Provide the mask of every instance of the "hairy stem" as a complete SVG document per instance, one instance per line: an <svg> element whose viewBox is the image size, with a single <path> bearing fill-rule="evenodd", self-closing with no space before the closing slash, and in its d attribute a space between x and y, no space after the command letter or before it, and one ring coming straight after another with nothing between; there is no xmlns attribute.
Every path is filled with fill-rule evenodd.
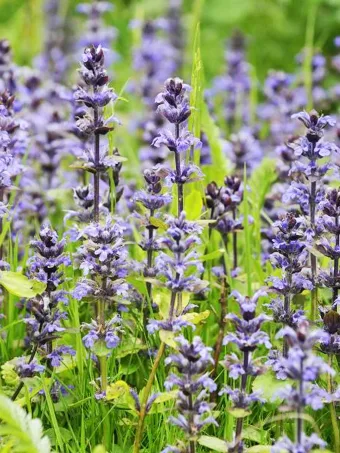
<svg viewBox="0 0 340 453"><path fill-rule="evenodd" d="M183 184L178 181L177 183L178 191L178 199L177 197L178 205L178 217L184 209L184 197ZM180 153L176 151L175 155L176 175L179 180L181 176L181 170ZM180 134L179 129L179 124L175 124L176 128L175 132L176 140L178 139Z"/></svg>
<svg viewBox="0 0 340 453"><path fill-rule="evenodd" d="M246 389L248 375L249 355L249 351L245 350L243 353L243 364L244 374L242 374L241 378L241 382L240 389L243 394L245 393ZM244 417L237 419L236 428L236 432L235 436L236 444L237 445L241 442L241 438L242 434Z"/></svg>
<svg viewBox="0 0 340 453"><path fill-rule="evenodd" d="M147 251L147 269L150 270L153 266L153 251L150 247ZM147 290L148 298L150 305L152 302L152 286L151 282L147 282L146 284ZM148 235L149 243L152 243L153 238L154 234L154 227L150 224L148 227ZM151 210L150 211L150 217L153 217L155 211Z"/></svg>
<svg viewBox="0 0 340 453"><path fill-rule="evenodd" d="M192 396L191 393L188 397L189 407L189 420L190 430L193 423L193 417L192 413L193 409L193 403ZM196 451L196 443L194 440L190 439L189 442L189 453L195 453ZM190 432L190 436L191 435L194 433Z"/></svg>
<svg viewBox="0 0 340 453"><path fill-rule="evenodd" d="M15 401L20 392L24 385L23 381L21 381L13 394L11 398L12 401ZM28 359L28 364L30 364L34 359L38 349L38 343L36 343L31 353L29 360ZM39 332L40 331L41 331L42 324L40 324Z"/></svg>
<svg viewBox="0 0 340 453"><path fill-rule="evenodd" d="M232 236L233 238L233 268L234 270L237 268L238 264L237 245L237 235L236 231L234 231ZM234 208L232 212L233 214L233 219L235 222L236 218L236 208Z"/></svg>
<svg viewBox="0 0 340 453"><path fill-rule="evenodd" d="M288 292L284 297L284 310L288 317L289 316L290 310L291 294ZM291 288L292 284L292 278L291 265L292 265L290 260L288 257L289 261L289 267L287 273L286 271L286 276L288 287L289 288ZM288 355L288 350L289 348L287 338L284 337L283 342L283 357L287 357Z"/></svg>
<svg viewBox="0 0 340 453"><path fill-rule="evenodd" d="M139 453L140 449L140 444L141 444L144 427L144 423L146 415L146 408L147 402L149 398L156 373L161 360L165 350L165 344L163 341L160 345L158 352L151 370L150 375L143 393L143 400L141 403L141 409L139 415L139 419L135 439L133 450L133 453Z"/></svg>
<svg viewBox="0 0 340 453"><path fill-rule="evenodd" d="M99 221L99 207L100 197L99 193L100 185L100 174L98 170L100 157L100 135L95 133L94 150L94 162L95 166L94 181L94 220L97 224ZM94 127L96 128L98 125L99 116L98 107L94 107Z"/></svg>
<svg viewBox="0 0 340 453"><path fill-rule="evenodd" d="M311 264L312 282L315 288L311 292L311 321L315 321L317 309L317 289L316 285L317 269L317 259L315 255L311 253ZM311 181L310 204L310 221L312 230L315 231L315 222L316 200L316 181Z"/></svg>
<svg viewBox="0 0 340 453"><path fill-rule="evenodd" d="M213 357L214 363L213 371L211 372L211 378L216 380L219 361L220 356L223 343L223 340L225 332L226 322L225 318L227 313L227 299L226 295L227 289L227 283L225 278L223 278L222 283L222 288L220 300L221 311L220 315L219 326L219 330L215 345ZM211 401L215 402L217 398L217 391L211 393Z"/></svg>
<svg viewBox="0 0 340 453"><path fill-rule="evenodd" d="M339 258L335 258L334 263L334 268L333 277L334 281L333 292L333 301L334 303L338 295L337 279L339 270ZM336 245L338 248L340 244L340 236L338 232L335 239ZM336 215L335 220L336 227L340 226L339 225L339 220L338 215Z"/></svg>
<svg viewBox="0 0 340 453"><path fill-rule="evenodd" d="M336 453L340 453L340 430L337 418L336 409L336 403L335 401L331 401L330 406L330 412L333 431L334 442L335 450ZM328 393L333 393L334 389L334 383L333 378L331 374L328 374ZM332 369L333 363L332 365L333 359L333 354L330 354L328 360L328 364Z"/></svg>
<svg viewBox="0 0 340 453"><path fill-rule="evenodd" d="M300 404L298 404L297 413L296 437L296 439L297 445L301 445L302 436L303 432L303 424L302 413L303 409L301 405L301 403L303 400L303 394L304 390L303 385L303 358L301 358L300 363L300 370L299 391L299 398Z"/></svg>

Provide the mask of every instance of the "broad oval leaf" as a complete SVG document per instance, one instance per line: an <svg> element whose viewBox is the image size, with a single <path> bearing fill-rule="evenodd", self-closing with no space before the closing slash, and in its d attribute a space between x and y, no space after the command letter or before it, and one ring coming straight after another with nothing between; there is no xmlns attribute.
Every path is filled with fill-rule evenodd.
<svg viewBox="0 0 340 453"><path fill-rule="evenodd" d="M216 437L210 436L202 436L198 438L198 443L203 446L208 448L214 451L225 453L229 452L227 442L223 440Z"/></svg>
<svg viewBox="0 0 340 453"><path fill-rule="evenodd" d="M20 297L25 297L30 298L42 293L46 289L46 284L37 280L30 280L24 275L18 272L6 271L0 271L0 285L4 287L10 294Z"/></svg>

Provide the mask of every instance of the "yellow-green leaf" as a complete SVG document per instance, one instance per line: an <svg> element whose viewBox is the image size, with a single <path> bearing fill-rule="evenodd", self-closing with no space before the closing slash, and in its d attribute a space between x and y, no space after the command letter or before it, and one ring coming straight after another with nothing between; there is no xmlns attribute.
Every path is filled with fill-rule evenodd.
<svg viewBox="0 0 340 453"><path fill-rule="evenodd" d="M216 437L210 436L202 436L198 438L198 443L204 447L206 447L214 451L225 453L229 452L228 451L228 446L227 442L223 440Z"/></svg>
<svg viewBox="0 0 340 453"><path fill-rule="evenodd" d="M229 414L236 418L243 418L251 414L251 411L248 411L244 409L240 408L231 408L227 410Z"/></svg>
<svg viewBox="0 0 340 453"><path fill-rule="evenodd" d="M271 451L271 446L269 445L257 445L246 449L246 452L249 453L270 453Z"/></svg>
<svg viewBox="0 0 340 453"><path fill-rule="evenodd" d="M0 274L0 285L4 287L10 294L20 297L25 297L30 298L42 293L46 289L46 284L36 280L30 280L24 275L18 272L6 271L2 271Z"/></svg>
<svg viewBox="0 0 340 453"><path fill-rule="evenodd" d="M150 216L152 217L149 217L149 221L151 225L155 227L163 230L167 230L168 229L168 225L164 222L158 218L154 217Z"/></svg>
<svg viewBox="0 0 340 453"><path fill-rule="evenodd" d="M186 211L188 220L197 220L200 216L202 211L203 203L202 197L200 192L197 190L191 190L188 195L187 195L185 200L186 206Z"/></svg>
<svg viewBox="0 0 340 453"><path fill-rule="evenodd" d="M162 342L163 342L167 345L175 349L177 349L178 346L175 340L174 340L176 333L172 331L160 330L159 333L160 338Z"/></svg>
<svg viewBox="0 0 340 453"><path fill-rule="evenodd" d="M106 394L106 399L110 401L110 400L114 400L119 398L126 394L129 390L130 389L128 384L124 381L123 380L119 380L112 384L111 384L107 387Z"/></svg>
<svg viewBox="0 0 340 453"><path fill-rule="evenodd" d="M205 311L198 313L192 312L194 313L188 313L182 316L182 318L191 323L196 325L197 324L206 319L207 319L210 314L210 312L209 310L205 310Z"/></svg>

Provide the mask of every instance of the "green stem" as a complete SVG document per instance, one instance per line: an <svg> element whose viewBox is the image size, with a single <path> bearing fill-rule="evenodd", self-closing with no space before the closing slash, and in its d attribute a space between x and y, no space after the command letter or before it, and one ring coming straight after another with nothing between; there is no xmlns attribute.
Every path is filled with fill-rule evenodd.
<svg viewBox="0 0 340 453"><path fill-rule="evenodd" d="M139 453L140 449L140 444L141 444L144 427L144 423L146 415L146 408L147 402L149 398L156 373L161 360L165 350L165 344L163 341L160 346L151 371L150 375L143 393L143 400L141 404L141 409L139 414L139 418L135 440L133 449L133 453Z"/></svg>

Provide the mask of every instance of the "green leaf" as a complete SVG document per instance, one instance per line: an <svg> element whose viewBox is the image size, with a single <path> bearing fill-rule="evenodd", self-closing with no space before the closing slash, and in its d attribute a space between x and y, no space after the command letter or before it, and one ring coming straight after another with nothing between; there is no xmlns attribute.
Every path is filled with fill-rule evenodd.
<svg viewBox="0 0 340 453"><path fill-rule="evenodd" d="M67 443L68 442L72 439L72 435L71 431L65 428L61 427L59 429L65 442ZM49 438L52 446L56 446L56 436L55 432L53 428L50 428L46 430L45 433Z"/></svg>
<svg viewBox="0 0 340 453"><path fill-rule="evenodd" d="M272 447L269 445L257 445L246 449L246 453L270 453Z"/></svg>
<svg viewBox="0 0 340 453"><path fill-rule="evenodd" d="M162 342L174 349L176 349L179 347L174 339L176 335L176 333L172 331L160 330L159 333L160 338Z"/></svg>
<svg viewBox="0 0 340 453"><path fill-rule="evenodd" d="M251 414L251 411L248 411L244 409L240 408L229 408L231 409L227 409L227 412L233 416L235 418L243 418Z"/></svg>
<svg viewBox="0 0 340 453"><path fill-rule="evenodd" d="M102 445L98 445L94 448L93 453L107 453L107 452L106 448Z"/></svg>
<svg viewBox="0 0 340 453"><path fill-rule="evenodd" d="M168 225L166 223L159 219L154 217L149 217L149 221L151 225L156 226L154 227L159 228L163 230L167 230L168 229Z"/></svg>
<svg viewBox="0 0 340 453"><path fill-rule="evenodd" d="M223 249L219 249L205 255L204 254L201 258L200 256L200 261L204 262L207 261L213 260L218 258L223 254L225 250Z"/></svg>
<svg viewBox="0 0 340 453"><path fill-rule="evenodd" d="M0 395L0 408L1 406L0 417L1 422L0 429L0 436L6 441L12 442L13 449L9 451L15 451L29 453L50 453L51 451L49 438L43 435L43 429L40 419L34 419L28 414L18 405L5 396Z"/></svg>
<svg viewBox="0 0 340 453"><path fill-rule="evenodd" d="M261 443L262 440L263 442L263 435L264 437L267 433L251 425L248 425L243 429L242 436L245 439L250 440L257 443Z"/></svg>
<svg viewBox="0 0 340 453"><path fill-rule="evenodd" d="M205 310L205 311L197 313L196 312L188 313L187 313L183 315L182 316L183 319L195 325L208 318L210 314L210 312L209 310Z"/></svg>
<svg viewBox="0 0 340 453"><path fill-rule="evenodd" d="M214 181L218 184L222 184L227 173L228 165L227 166L228 161L223 152L222 146L222 142L220 138L220 132L218 128L215 124L209 113L208 108L205 102L202 102L202 128L206 135L211 151L212 165L207 165L203 167L203 172L206 176L205 182L209 182Z"/></svg>
<svg viewBox="0 0 340 453"><path fill-rule="evenodd" d="M6 271L2 271L0 274L0 285L4 287L10 294L20 297L25 297L30 298L42 293L46 289L46 284L43 283L36 280L30 280L24 275L18 272Z"/></svg>
<svg viewBox="0 0 340 453"><path fill-rule="evenodd" d="M112 351L108 348L107 348L104 340L100 340L96 342L95 343L92 349L91 349L94 354L99 357L104 357Z"/></svg>
<svg viewBox="0 0 340 453"><path fill-rule="evenodd" d="M199 437L198 442L201 446L206 447L214 451L225 453L229 452L228 451L228 446L227 442L216 437L210 436L203 436Z"/></svg>
<svg viewBox="0 0 340 453"><path fill-rule="evenodd" d="M269 372L269 373L264 374L257 377L254 379L252 387L253 391L257 391L261 392L261 396L266 399L273 401L280 399L275 397L276 393L283 388L286 387L289 382L280 380L277 379L274 374Z"/></svg>
<svg viewBox="0 0 340 453"><path fill-rule="evenodd" d="M185 201L186 205L186 211L188 220L195 220L199 218L202 212L203 202L202 197L200 191L196 190L193 190L189 192L189 193L186 197Z"/></svg>
<svg viewBox="0 0 340 453"><path fill-rule="evenodd" d="M107 387L106 394L106 400L115 400L120 398L125 395L129 391L130 387L129 386L125 381L121 380L114 382Z"/></svg>

